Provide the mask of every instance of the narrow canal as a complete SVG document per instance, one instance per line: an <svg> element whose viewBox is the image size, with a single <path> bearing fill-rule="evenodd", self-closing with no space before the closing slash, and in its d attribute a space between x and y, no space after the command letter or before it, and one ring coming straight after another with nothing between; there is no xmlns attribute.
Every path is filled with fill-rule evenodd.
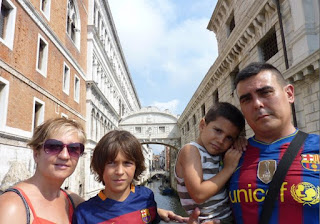
<svg viewBox="0 0 320 224"><path fill-rule="evenodd" d="M187 216L187 215L184 210L181 206L178 195L173 194L175 195L162 195L159 190L159 187L162 183L161 178L160 180L154 180L150 183L147 183L145 186L151 189L154 193L155 197L155 201L157 202L157 207L165 209L170 210L182 216ZM160 224L164 224L167 222L161 221ZM172 223L176 223L174 222L169 222Z"/></svg>

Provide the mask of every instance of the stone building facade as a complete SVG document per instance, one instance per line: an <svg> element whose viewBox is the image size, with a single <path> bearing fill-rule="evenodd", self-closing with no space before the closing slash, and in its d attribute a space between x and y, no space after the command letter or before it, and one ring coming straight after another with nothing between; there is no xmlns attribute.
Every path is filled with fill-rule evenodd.
<svg viewBox="0 0 320 224"><path fill-rule="evenodd" d="M86 60L87 42L87 1L77 1L73 0L57 1L49 0L45 1L1 0L0 29L0 155L1 159L0 168L1 191L14 183L31 175L35 168L32 152L26 145L36 126L48 118L64 116L77 120L84 125L86 121L86 74L87 64ZM72 187L76 191L81 191L81 186L74 178ZM79 175L79 168L74 172Z"/></svg>
<svg viewBox="0 0 320 224"><path fill-rule="evenodd" d="M86 107L87 120L86 125L86 130L88 139L86 147L86 153L83 159L81 168L83 168L82 177L84 181L84 196L86 199L96 195L97 192L101 189L101 185L94 180L94 176L90 171L90 163L94 147L101 138L104 135L109 131L118 128L120 119L128 114L139 110L141 107L135 88L130 75L112 17L108 2L104 0L89 0L88 7L88 16L87 71L86 92L87 96Z"/></svg>
<svg viewBox="0 0 320 224"><path fill-rule="evenodd" d="M84 1L74 0L53 1L49 0L34 1L24 0L1 0L0 30L0 155L1 159L0 168L0 190L3 190L15 183L28 177L34 173L35 167L32 152L26 145L33 133L34 127L51 117L66 117L80 121L85 127L88 139L84 155L79 160L76 170L64 183L62 187L74 191L86 199L96 194L101 188L90 171L90 163L93 149L101 137L107 132L114 129L118 129L120 118L141 108L139 100L127 66L107 0L88 0ZM149 154L151 150L144 147L144 153Z"/></svg>
<svg viewBox="0 0 320 224"><path fill-rule="evenodd" d="M295 86L295 116L298 128L309 133L320 133L319 116L319 101L320 97L319 86L319 66L320 62L319 39L319 1L315 0L306 1L300 0L284 0L280 1L266 0L247 0L243 1L229 0L219 0L210 20L207 28L215 33L218 44L218 56L200 84L178 121L178 125L181 132L181 141L182 145L196 138L198 134L198 125L200 120L211 106L220 101L226 101L239 106L239 102L236 95L233 83L236 73L251 62L260 61L271 63L281 71L287 81ZM253 133L250 127L246 124L246 136L250 137Z"/></svg>
<svg viewBox="0 0 320 224"><path fill-rule="evenodd" d="M178 117L170 112L169 110L161 111L156 107L148 106L150 107L144 107L137 111L124 116L121 120L119 124L119 128L128 131L132 133L144 144L161 144L166 145L170 147L176 148L180 148L180 135L179 130L177 124Z"/></svg>

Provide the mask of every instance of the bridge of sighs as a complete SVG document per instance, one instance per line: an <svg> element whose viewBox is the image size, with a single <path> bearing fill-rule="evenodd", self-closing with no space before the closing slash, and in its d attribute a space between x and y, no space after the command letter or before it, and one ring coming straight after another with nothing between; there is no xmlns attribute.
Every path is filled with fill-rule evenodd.
<svg viewBox="0 0 320 224"><path fill-rule="evenodd" d="M128 115L122 118L119 124L120 129L126 130L132 133L139 139L142 144L159 144L163 145L168 146L175 149L179 149L181 144L180 137L180 133L177 124L178 117L170 113L168 110L162 111L155 107L146 107L137 112Z"/></svg>

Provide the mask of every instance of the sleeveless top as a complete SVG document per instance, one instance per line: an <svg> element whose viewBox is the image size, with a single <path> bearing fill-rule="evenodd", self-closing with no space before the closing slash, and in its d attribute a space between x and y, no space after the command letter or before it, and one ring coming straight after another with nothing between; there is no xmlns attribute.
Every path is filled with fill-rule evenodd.
<svg viewBox="0 0 320 224"><path fill-rule="evenodd" d="M16 187L14 188L10 188L8 189L3 193L8 192L13 192L17 193L22 200L25 206L26 210L27 220L27 224L30 224L30 209L31 209L34 219L32 223L33 224L55 224L54 222L47 220L37 216L35 211L29 199L22 189ZM75 207L74 203L71 197L67 192L62 189L59 190L64 194L68 201L69 211L69 224L71 224L72 217Z"/></svg>
<svg viewBox="0 0 320 224"><path fill-rule="evenodd" d="M225 186L218 193L208 199L202 204L198 204L193 200L188 192L183 178L178 177L176 173L176 169L174 169L174 174L177 181L177 190L180 200L181 204L187 213L190 215L197 206L201 211L199 218L200 223L206 221L214 219L229 219L232 213L229 200ZM210 155L204 147L195 142L191 142L188 144L195 146L198 150L200 154L201 158L202 167L203 173L203 180L207 180L214 176L222 169L220 165L221 156L217 155L217 156Z"/></svg>

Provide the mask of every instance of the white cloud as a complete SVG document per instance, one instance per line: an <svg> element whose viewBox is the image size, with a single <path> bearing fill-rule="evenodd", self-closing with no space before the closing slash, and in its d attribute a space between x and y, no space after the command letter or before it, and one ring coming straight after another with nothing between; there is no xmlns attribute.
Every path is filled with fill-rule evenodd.
<svg viewBox="0 0 320 224"><path fill-rule="evenodd" d="M129 69L140 98L140 102L147 103L141 106L150 106L167 107L173 113L177 112L181 113L194 92L207 72L217 56L217 50L215 37L213 32L208 31L206 28L214 8L215 1L209 0L194 1L188 0L182 1L156 0L109 0L112 13Z"/></svg>
<svg viewBox="0 0 320 224"><path fill-rule="evenodd" d="M163 111L167 109L173 114L176 114L177 113L177 109L179 102L180 101L175 99L167 102L158 102L156 101L152 102L151 106L154 106L158 108L162 111Z"/></svg>
<svg viewBox="0 0 320 224"><path fill-rule="evenodd" d="M111 0L110 3L112 12L122 45L125 50L124 54L128 57L130 64L134 64L135 67L144 68L148 62L150 58L156 57L157 53L158 43L161 42L162 38L165 34L165 26L162 14L158 7L151 5L152 1L142 0ZM160 4L161 9L166 8L164 4Z"/></svg>

